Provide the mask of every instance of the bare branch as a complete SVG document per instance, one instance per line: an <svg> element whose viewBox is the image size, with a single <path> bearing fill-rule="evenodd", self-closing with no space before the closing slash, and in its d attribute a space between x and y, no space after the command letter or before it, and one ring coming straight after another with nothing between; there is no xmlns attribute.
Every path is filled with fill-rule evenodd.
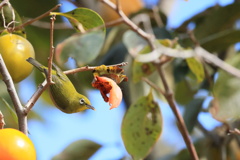
<svg viewBox="0 0 240 160"><path fill-rule="evenodd" d="M40 20L36 21L30 24L30 25L41 28L46 29L50 29L51 27L51 23L43 21L38 21ZM60 22L56 23L55 21L54 28L55 29L60 29L58 30L63 29L73 29L72 27L64 22ZM27 17L23 18L23 21L30 21L33 19L31 18L25 18Z"/></svg>
<svg viewBox="0 0 240 160"><path fill-rule="evenodd" d="M123 20L125 24L129 26L131 29L137 33L146 40L147 40L147 41L152 49L156 48L154 47L154 43L153 43L155 39L153 35L148 34L145 32L130 20L124 13L121 9L119 11L119 3L118 6L114 4L114 3L109 0L99 0L104 3L114 10L118 13L120 17L122 17Z"/></svg>
<svg viewBox="0 0 240 160"><path fill-rule="evenodd" d="M156 64L157 70L162 80L163 85L165 89L165 93L164 95L167 101L175 116L176 117L179 130L182 135L182 136L191 155L194 160L198 160L199 159L197 153L193 144L191 141L189 134L182 116L181 115L179 111L176 106L172 91L171 90L168 84L164 73L162 69L162 66L158 64Z"/></svg>
<svg viewBox="0 0 240 160"><path fill-rule="evenodd" d="M44 91L47 89L50 84L45 80L42 84L39 85L37 91L34 93L25 106L26 107L25 112L28 113L35 104L36 102ZM70 70L64 71L65 74L72 74L85 71L92 71L98 66L91 66L93 67L86 66L84 67L78 68ZM108 65L111 66L116 66L120 67L128 65L127 64L127 62L122 62L122 63L114 65Z"/></svg>
<svg viewBox="0 0 240 160"><path fill-rule="evenodd" d="M61 4L59 4L57 5L48 11L41 15L37 17L26 22L21 25L14 28L14 30L18 30L25 27L26 26L31 24L36 21L48 16L49 16L50 12L51 12L59 8L60 6L61 8Z"/></svg>
<svg viewBox="0 0 240 160"><path fill-rule="evenodd" d="M48 67L47 82L50 84L54 84L54 82L52 80L52 65L53 57L55 49L53 45L53 39L54 27L54 23L56 19L56 15L51 15L53 16L49 19L51 19L51 23L50 36L50 54L48 60Z"/></svg>
<svg viewBox="0 0 240 160"><path fill-rule="evenodd" d="M39 85L37 90L28 101L25 106L25 112L26 114L30 112L30 111L37 101L44 91L48 88L49 84L49 82L48 84L46 80L41 84Z"/></svg>
<svg viewBox="0 0 240 160"><path fill-rule="evenodd" d="M13 103L18 117L19 129L21 131L25 134L27 135L28 134L27 129L27 116L24 111L24 109L21 103L17 93L12 79L9 73L2 57L0 53L0 71L2 75L4 81L7 87L8 92L11 98Z"/></svg>
<svg viewBox="0 0 240 160"><path fill-rule="evenodd" d="M166 93L159 87L152 82L150 80L146 78L142 78L143 82L144 81L150 86L158 92L163 95Z"/></svg>
<svg viewBox="0 0 240 160"><path fill-rule="evenodd" d="M53 37L54 27L54 23L56 19L56 16L54 15L49 19L51 20L50 37L50 52L48 60L48 73L46 73L46 80L40 85L39 86L36 92L34 93L25 106L25 112L26 114L29 113L32 108L36 102L42 94L48 87L49 86L55 83L52 80L52 62L55 49L53 45Z"/></svg>
<svg viewBox="0 0 240 160"><path fill-rule="evenodd" d="M97 66L86 66L82 67L70 70L64 71L65 74L72 74L85 71L91 71L95 70L96 67L99 67ZM129 63L126 62L123 62L118 64L112 65L108 65L108 67L116 66L120 67L125 66Z"/></svg>
<svg viewBox="0 0 240 160"><path fill-rule="evenodd" d="M179 129L185 142L188 149L191 155L194 160L198 160L199 159L197 153L193 144L191 141L189 134L186 128L185 124L181 115L178 110L174 101L173 95L166 80L165 75L163 72L161 64L157 63L156 66L160 76L162 80L165 91L165 93L164 95L168 102L168 103L172 110L177 120ZM156 52L155 39L154 35L151 35L147 33L141 29L128 18L119 7L119 5L117 1L117 6L109 0L99 0L104 3L117 12L122 19L123 19L124 23L130 27L131 29L137 33L143 38L147 41L152 50ZM159 55L157 58L158 58L161 56Z"/></svg>

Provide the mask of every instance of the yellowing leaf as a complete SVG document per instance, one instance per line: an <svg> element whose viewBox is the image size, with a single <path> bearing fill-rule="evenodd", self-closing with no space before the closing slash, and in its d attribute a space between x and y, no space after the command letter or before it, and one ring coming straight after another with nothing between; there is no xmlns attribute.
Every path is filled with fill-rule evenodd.
<svg viewBox="0 0 240 160"><path fill-rule="evenodd" d="M199 83L202 82L205 76L204 69L202 63L197 59L193 57L194 58L187 58L186 61L190 69L195 76L196 76L197 80Z"/></svg>
<svg viewBox="0 0 240 160"><path fill-rule="evenodd" d="M157 141L162 131L162 117L159 106L158 105L153 99L152 93L150 92L148 96L141 97L136 103L131 105L124 118L122 124L122 136L126 149L130 155L132 155L133 158L137 160L145 158L149 153L151 149Z"/></svg>

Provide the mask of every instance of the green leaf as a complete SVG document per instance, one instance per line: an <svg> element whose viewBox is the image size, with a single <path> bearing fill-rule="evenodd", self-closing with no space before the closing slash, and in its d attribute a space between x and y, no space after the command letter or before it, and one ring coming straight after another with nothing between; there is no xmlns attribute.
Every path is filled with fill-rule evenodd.
<svg viewBox="0 0 240 160"><path fill-rule="evenodd" d="M104 40L105 34L101 31L94 31L96 32L91 32L86 34L80 35L74 35L65 40L61 43L57 45L56 55L56 59L59 64L61 64L65 63L68 59L70 57L74 58L79 66L81 65L85 65L93 61L98 55L104 42Z"/></svg>
<svg viewBox="0 0 240 160"><path fill-rule="evenodd" d="M11 115L13 119L14 123L18 124L18 120L17 115L15 111L8 103L4 98L0 97L0 100L5 106Z"/></svg>
<svg viewBox="0 0 240 160"><path fill-rule="evenodd" d="M216 51L220 51L224 50L228 47L240 41L240 30L232 29L228 29L209 36L199 41L202 47L203 47L209 51L212 52Z"/></svg>
<svg viewBox="0 0 240 160"><path fill-rule="evenodd" d="M133 82L136 83L140 81L142 77L145 77L153 73L156 69L153 63L149 62L150 63L144 63L138 62L134 60L133 63L132 69L133 77Z"/></svg>
<svg viewBox="0 0 240 160"><path fill-rule="evenodd" d="M149 153L151 149L157 141L162 131L162 116L160 110L160 109L157 103L153 101L153 96L151 92L150 92L148 96L141 97L135 104L131 105L124 118L122 124L122 129L121 131L124 144L129 154L131 154L133 158L137 160L145 158Z"/></svg>
<svg viewBox="0 0 240 160"><path fill-rule="evenodd" d="M204 69L202 63L197 59L193 57L194 58L187 58L186 61L190 69L195 76L196 76L197 80L199 83L203 81L205 76Z"/></svg>
<svg viewBox="0 0 240 160"><path fill-rule="evenodd" d="M178 103L182 105L186 105L188 103L192 100L194 96L197 91L191 88L191 86L187 80L182 80L182 81L176 84L175 91L175 98L177 102Z"/></svg>
<svg viewBox="0 0 240 160"><path fill-rule="evenodd" d="M156 69L156 68L153 63L150 62L146 63L139 62L135 60L133 62L132 70L133 78L133 82L135 83L140 81L142 77L145 77L152 74ZM149 46L145 46L140 52L139 54L147 54L147 53L151 52L151 50Z"/></svg>
<svg viewBox="0 0 240 160"><path fill-rule="evenodd" d="M82 160L89 159L101 146L101 145L89 140L79 140L72 143L61 152L60 154L53 157L52 160Z"/></svg>
<svg viewBox="0 0 240 160"><path fill-rule="evenodd" d="M197 121L198 115L201 110L204 99L202 98L196 98L198 99L194 99L187 104L186 107L183 117L186 125L189 132L193 132L192 131Z"/></svg>
<svg viewBox="0 0 240 160"><path fill-rule="evenodd" d="M99 54L104 42L105 36L105 31L104 22L100 16L95 12L89 9L85 8L78 8L66 13L54 12L52 12L51 15L55 14L67 17L71 23L77 30L78 31L83 33L81 34L76 34L64 40L64 41L57 45L56 54L56 58L57 62L61 65L67 61L69 57L70 57L74 58L79 66L88 64L89 63L93 61ZM94 28L102 26L102 28L91 32L87 31Z"/></svg>
<svg viewBox="0 0 240 160"><path fill-rule="evenodd" d="M233 3L231 4L223 7L219 6L215 6L211 7L200 13L194 16L188 20L183 23L177 30L181 33L182 32L187 32L187 26L192 23L196 24L195 25L194 34L196 38L200 44L202 46L206 49L211 52L224 50L231 45L237 42L239 42L239 31L238 29L237 31L235 26L240 17L239 6L240 8L240 3ZM193 45L192 41L190 39L186 39L183 41L185 47Z"/></svg>
<svg viewBox="0 0 240 160"><path fill-rule="evenodd" d="M235 3L222 7L214 8L212 11L205 15L204 20L202 20L202 23L199 23L194 31L195 35L197 39L202 39L209 36L210 35L223 31L227 29L235 27L234 26L236 21L239 19L240 15L239 9L240 5L240 3Z"/></svg>
<svg viewBox="0 0 240 160"><path fill-rule="evenodd" d="M143 48L147 45L147 42L135 32L131 30L129 30L125 32L123 36L123 42L126 47L127 48L129 53L132 54L136 54ZM149 51L150 53L150 50Z"/></svg>
<svg viewBox="0 0 240 160"><path fill-rule="evenodd" d="M135 60L133 62L132 72L133 76L133 82L135 83L140 81L142 77L145 77L152 74L156 69L156 68L153 63L150 62L146 63L139 62ZM150 52L151 50L149 46L145 46L140 52L139 54L146 54Z"/></svg>
<svg viewBox="0 0 240 160"><path fill-rule="evenodd" d="M136 83L140 81L142 77L146 77L152 74L156 69L156 68L153 63L150 62L146 63L139 62L135 60L133 62L132 72L133 76L133 82ZM148 45L145 45L144 41L140 39L139 40L135 40L131 39L132 38L136 38L137 36L128 32L126 32L124 37L125 41L124 39L125 44L127 47L129 52L133 49L138 47L143 48L139 45L143 45L144 43L145 47L137 54L147 54L152 51ZM170 45L169 43L170 41L166 39L164 40L158 40L158 42L165 46L169 46ZM137 43L136 41L137 41L139 42Z"/></svg>
<svg viewBox="0 0 240 160"><path fill-rule="evenodd" d="M217 80L213 87L213 92L214 100L213 100L211 105L210 112L214 118L220 121L228 121L235 120L240 118L240 98L239 100L240 94L240 83L239 78L237 78L229 74L224 71L219 71L218 79ZM240 54L236 54L236 55L229 59L228 60L227 62L232 65L239 69L240 69Z"/></svg>
<svg viewBox="0 0 240 160"><path fill-rule="evenodd" d="M19 15L15 9L14 9L10 3L9 1L8 4L2 6L0 14L0 29L1 31L4 30L1 34L1 36L9 33L6 28L14 28L18 26L22 25L22 21ZM26 38L26 34L24 30L25 29L21 29L11 32L13 33L21 36L25 38Z"/></svg>
<svg viewBox="0 0 240 160"><path fill-rule="evenodd" d="M50 15L60 15L65 17L68 18L68 19L74 28L79 32L84 32L90 29L94 29L93 28L102 26L102 28L101 30L105 32L104 22L100 15L94 11L90 9L86 8L78 8L68 12L64 13L58 12L51 12Z"/></svg>
<svg viewBox="0 0 240 160"><path fill-rule="evenodd" d="M42 114L39 114L39 113L32 110L31 111L30 113L29 111L28 118L28 119L32 119L42 122L44 122L44 118L40 115Z"/></svg>
<svg viewBox="0 0 240 160"><path fill-rule="evenodd" d="M173 61L173 67L174 79L176 83L180 82L185 79L185 78L189 72L190 69L189 68L185 60L186 59L175 58Z"/></svg>

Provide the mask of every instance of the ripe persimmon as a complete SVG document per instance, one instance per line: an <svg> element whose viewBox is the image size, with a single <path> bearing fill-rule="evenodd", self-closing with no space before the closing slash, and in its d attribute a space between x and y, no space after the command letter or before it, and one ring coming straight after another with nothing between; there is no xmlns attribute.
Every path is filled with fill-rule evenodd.
<svg viewBox="0 0 240 160"><path fill-rule="evenodd" d="M26 135L19 131L15 129L9 128L5 128L7 129L1 129L0 132L0 160L36 160L36 152L34 146L32 142Z"/></svg>

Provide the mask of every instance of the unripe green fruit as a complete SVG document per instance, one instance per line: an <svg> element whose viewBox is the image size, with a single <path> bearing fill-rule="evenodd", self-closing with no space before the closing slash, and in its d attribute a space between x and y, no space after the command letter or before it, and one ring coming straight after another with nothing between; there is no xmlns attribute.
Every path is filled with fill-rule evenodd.
<svg viewBox="0 0 240 160"><path fill-rule="evenodd" d="M8 70L12 78L15 83L22 81L24 79L31 73L33 66L26 61L27 58L31 57L35 57L35 53L33 47L30 42L26 39L18 35L12 34L7 34L0 37L0 53L2 56Z"/></svg>

